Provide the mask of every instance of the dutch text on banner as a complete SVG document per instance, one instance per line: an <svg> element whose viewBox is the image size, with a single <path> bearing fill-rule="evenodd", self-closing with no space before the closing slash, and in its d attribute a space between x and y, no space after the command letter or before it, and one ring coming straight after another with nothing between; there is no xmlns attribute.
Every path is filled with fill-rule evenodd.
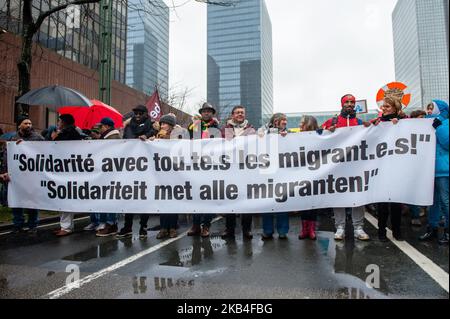
<svg viewBox="0 0 450 319"><path fill-rule="evenodd" d="M255 213L280 212L332 207L351 207L380 202L394 202L419 205L431 205L433 200L436 137L430 121L409 119L396 124L384 123L366 128L362 126L338 129L333 133L326 132L322 135L312 132L289 134L285 137L276 134L256 135L232 139L184 140L165 140L145 141L135 140L36 142L8 143L8 167L11 179L8 191L9 206L73 212L173 213Z"/></svg>

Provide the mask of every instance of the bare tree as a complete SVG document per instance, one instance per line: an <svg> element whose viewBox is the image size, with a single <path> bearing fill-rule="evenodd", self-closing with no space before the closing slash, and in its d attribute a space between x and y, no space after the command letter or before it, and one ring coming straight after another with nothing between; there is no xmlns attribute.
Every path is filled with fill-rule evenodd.
<svg viewBox="0 0 450 319"><path fill-rule="evenodd" d="M22 41L20 60L17 65L19 73L18 95L21 96L30 90L30 77L32 65L32 50L33 38L40 28L45 19L46 19L58 12L64 10L69 6L91 4L99 3L102 0L81 0L67 1L66 3L50 8L49 10L40 12L39 16L35 20L32 14L32 4L33 0L23 0L22 7L22 35L21 33ZM210 1L196 0L194 1L221 6L229 6L229 3L237 0L233 0L229 2L223 1ZM18 114L23 113L28 113L28 108L21 105L17 105L18 109ZM143 6L130 5L129 7L136 10L149 11ZM141 1L146 1L154 7L158 7L159 5L156 1L148 0L141 0ZM127 4L127 0L116 0L119 1L123 1ZM174 3L172 8L177 7ZM177 6L182 6L186 3ZM149 14L152 14L151 9Z"/></svg>
<svg viewBox="0 0 450 319"><path fill-rule="evenodd" d="M20 59L18 63L19 78L18 93L21 96L30 90L30 78L32 63L32 43L34 35L38 32L42 24L46 18L57 12L65 9L71 5L76 5L101 2L98 0L85 0L69 1L65 4L59 5L40 13L36 20L33 18L32 11L32 0L23 0L22 9L22 45ZM28 109L23 109L19 104L18 109L19 113L28 113Z"/></svg>
<svg viewBox="0 0 450 319"><path fill-rule="evenodd" d="M175 84L175 85L169 88L169 93L168 91L167 97L161 97L161 101L171 106L180 110L181 111L187 112L187 100L190 95L191 97L192 91L193 93L194 88L185 87L181 87L181 85L177 84Z"/></svg>

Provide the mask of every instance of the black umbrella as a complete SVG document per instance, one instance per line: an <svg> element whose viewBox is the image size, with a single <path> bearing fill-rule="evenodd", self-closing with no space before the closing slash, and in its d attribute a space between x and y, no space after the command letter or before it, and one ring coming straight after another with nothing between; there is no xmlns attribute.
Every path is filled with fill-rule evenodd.
<svg viewBox="0 0 450 319"><path fill-rule="evenodd" d="M83 106L88 107L92 105L92 102L85 96L79 92L73 89L62 86L54 85L32 90L28 92L22 96L17 100L18 103L30 105L42 105L50 107L55 110L60 107L67 106Z"/></svg>

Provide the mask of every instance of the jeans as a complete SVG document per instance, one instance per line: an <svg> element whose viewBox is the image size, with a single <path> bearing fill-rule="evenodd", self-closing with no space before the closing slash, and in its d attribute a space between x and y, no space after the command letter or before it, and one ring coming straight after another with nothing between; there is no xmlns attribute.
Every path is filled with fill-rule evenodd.
<svg viewBox="0 0 450 319"><path fill-rule="evenodd" d="M105 223L111 225L115 225L117 222L117 214L115 213L98 213L97 215L96 213L99 222L101 223Z"/></svg>
<svg viewBox="0 0 450 319"><path fill-rule="evenodd" d="M178 214L163 214L161 215L160 216L160 223L161 229L165 229L169 230L172 229L176 229L176 228L178 221Z"/></svg>
<svg viewBox="0 0 450 319"><path fill-rule="evenodd" d="M28 221L27 225L29 229L33 229L37 227L38 223L38 210L34 209L14 208L12 209L13 217L13 223L15 227L19 228L23 228L24 226L25 221L24 217L24 213L28 213Z"/></svg>
<svg viewBox="0 0 450 319"><path fill-rule="evenodd" d="M276 225L277 231L279 235L285 235L288 233L289 229L289 217L288 213L278 213L274 214L270 213L267 213L263 214L263 230L264 234L268 235L272 235L274 232L274 216L276 219Z"/></svg>
<svg viewBox="0 0 450 319"><path fill-rule="evenodd" d="M99 224L99 217L100 217L98 213L90 213L90 222L96 226L100 225Z"/></svg>
<svg viewBox="0 0 450 319"><path fill-rule="evenodd" d="M435 177L434 198L434 202L429 211L428 218L428 222L431 227L436 228L439 226L439 221L443 215L445 219L445 228L448 229L449 225L448 221L449 217L449 177Z"/></svg>
<svg viewBox="0 0 450 319"><path fill-rule="evenodd" d="M211 222L214 217L214 214L193 214L193 225L195 225L199 226L202 224L204 225L202 226L210 227Z"/></svg>
<svg viewBox="0 0 450 319"><path fill-rule="evenodd" d="M352 219L354 228L361 227L363 227L364 223L364 206L359 206L361 207L353 207L352 210ZM346 217L346 213L345 208L334 208L335 225L337 229L340 226L344 228L345 228Z"/></svg>

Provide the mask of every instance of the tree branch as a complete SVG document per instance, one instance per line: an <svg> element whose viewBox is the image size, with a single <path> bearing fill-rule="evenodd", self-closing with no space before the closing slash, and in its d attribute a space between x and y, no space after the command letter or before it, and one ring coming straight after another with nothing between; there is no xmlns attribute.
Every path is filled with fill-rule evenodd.
<svg viewBox="0 0 450 319"><path fill-rule="evenodd" d="M54 13L64 9L71 5L79 5L83 4L96 3L100 2L100 0L77 0L61 5L57 6L39 15L39 16L34 24L34 28L36 33L40 28L40 27L43 22L46 18Z"/></svg>

